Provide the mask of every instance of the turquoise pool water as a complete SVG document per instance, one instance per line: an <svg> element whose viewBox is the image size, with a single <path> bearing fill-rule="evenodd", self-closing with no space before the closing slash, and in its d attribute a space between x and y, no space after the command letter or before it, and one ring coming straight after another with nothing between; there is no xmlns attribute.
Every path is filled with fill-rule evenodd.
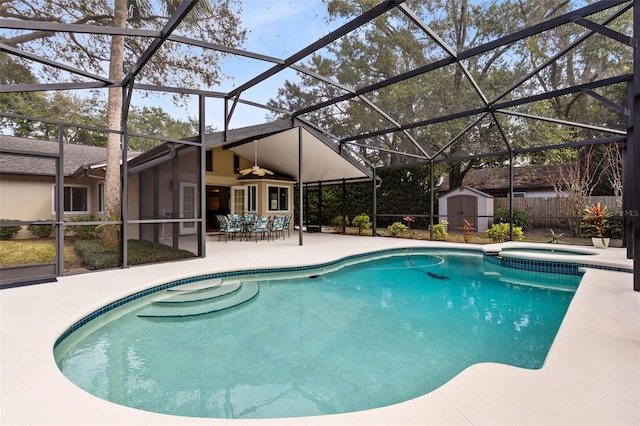
<svg viewBox="0 0 640 426"><path fill-rule="evenodd" d="M305 416L357 411L401 402L427 393L439 387L470 365L482 362L495 362L533 369L541 367L581 277L502 268L484 261L482 255L445 252L437 254L408 254L358 262L330 272L317 271L304 277L260 281L257 296L238 306L209 314L184 318L142 318L137 315L151 312L149 303L161 295L151 295L109 312L76 331L55 348L56 361L66 377L88 392L112 402L154 412L186 416L225 418L263 418ZM226 281L244 280L240 276Z"/></svg>

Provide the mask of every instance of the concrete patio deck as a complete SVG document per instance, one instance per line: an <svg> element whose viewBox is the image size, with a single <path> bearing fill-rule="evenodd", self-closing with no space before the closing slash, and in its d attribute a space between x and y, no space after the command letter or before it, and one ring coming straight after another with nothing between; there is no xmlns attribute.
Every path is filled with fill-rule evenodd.
<svg viewBox="0 0 640 426"><path fill-rule="evenodd" d="M620 425L640 425L640 293L632 291L632 274L588 268L541 370L527 370L503 365L486 363L472 366L438 389L424 396L392 406L360 412L329 416L256 420L231 420L176 417L147 412L118 405L97 398L76 387L59 372L53 356L53 343L71 324L109 302L148 287L187 276L247 268L246 259L251 258L251 267L278 267L325 262L353 254L394 247L415 246L470 246L389 238L378 238L321 234L304 234L304 246L298 246L298 234L284 240L251 242L241 241L218 242L217 236L207 238L207 258L62 277L55 283L0 290L1 347L0 394L0 424L5 425L272 425ZM632 267L623 250L610 248L595 256L600 264Z"/></svg>

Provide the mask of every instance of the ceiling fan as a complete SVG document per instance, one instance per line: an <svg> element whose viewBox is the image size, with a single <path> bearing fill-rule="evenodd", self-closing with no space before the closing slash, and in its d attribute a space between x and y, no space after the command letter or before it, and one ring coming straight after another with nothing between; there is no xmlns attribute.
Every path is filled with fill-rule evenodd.
<svg viewBox="0 0 640 426"><path fill-rule="evenodd" d="M254 141L255 152L254 155L254 165L250 168L244 169L240 171L240 174L245 175L251 173L255 175L262 176L266 174L272 175L274 174L272 171L259 167L257 163L257 141Z"/></svg>

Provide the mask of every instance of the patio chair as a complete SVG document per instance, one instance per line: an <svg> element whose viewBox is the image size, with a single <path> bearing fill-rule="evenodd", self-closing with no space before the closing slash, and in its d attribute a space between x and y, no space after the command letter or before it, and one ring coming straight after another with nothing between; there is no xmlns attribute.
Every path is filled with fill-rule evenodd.
<svg viewBox="0 0 640 426"><path fill-rule="evenodd" d="M219 238L219 242L223 233L225 236L225 244L227 241L230 234L233 240L235 235L236 234L242 231L241 224L232 223L226 216L222 215L215 215L218 220L220 231Z"/></svg>
<svg viewBox="0 0 640 426"><path fill-rule="evenodd" d="M260 217L256 220L255 225L256 241L257 243L257 235L259 232L262 236L263 240L266 233L267 237L267 240L269 240L269 235L271 231L270 222L270 218L267 216L263 216L265 217Z"/></svg>
<svg viewBox="0 0 640 426"><path fill-rule="evenodd" d="M244 230L243 224L242 222L241 215L237 214L228 214L227 219L229 223L229 232L234 240L236 234L242 234Z"/></svg>
<svg viewBox="0 0 640 426"><path fill-rule="evenodd" d="M287 234L290 238L290 227L291 215L285 215L284 220L284 230L286 230L287 232ZM284 238L284 231L283 232L283 240Z"/></svg>
<svg viewBox="0 0 640 426"><path fill-rule="evenodd" d="M228 229L229 227L229 223L225 215L216 215L216 218L218 222L219 228L219 242L221 239L221 237L224 233L225 237L225 241L226 243Z"/></svg>
<svg viewBox="0 0 640 426"><path fill-rule="evenodd" d="M271 226L271 232L275 235L274 239L278 238L278 234L282 234L284 240L284 228L285 216L280 215L276 215L278 216L275 216L273 222Z"/></svg>
<svg viewBox="0 0 640 426"><path fill-rule="evenodd" d="M241 222L242 219L240 214L227 214L227 217L229 221L236 222Z"/></svg>
<svg viewBox="0 0 640 426"><path fill-rule="evenodd" d="M243 217L243 234L249 239L251 238L251 234L255 231L255 227L258 217L256 214L250 213L246 213Z"/></svg>
<svg viewBox="0 0 640 426"><path fill-rule="evenodd" d="M255 223L258 217L256 214L250 213L246 213L244 216L244 223L247 224L251 223Z"/></svg>

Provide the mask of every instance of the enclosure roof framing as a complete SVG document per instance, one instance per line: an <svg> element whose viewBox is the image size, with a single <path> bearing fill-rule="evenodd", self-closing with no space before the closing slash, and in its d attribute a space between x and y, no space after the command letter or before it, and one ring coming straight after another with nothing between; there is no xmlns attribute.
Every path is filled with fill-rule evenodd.
<svg viewBox="0 0 640 426"><path fill-rule="evenodd" d="M578 93L585 93L621 113L628 113L629 109L612 102L593 90L632 81L633 74L617 75L542 93L501 101L528 80L596 33L637 49L637 40L633 37L619 32L606 26L633 7L636 2L625 0L598 1L464 50L457 52L403 0L383 0L372 8L361 12L338 28L285 58L226 46L173 34L195 4L197 0L183 0L161 30L141 29L71 23L32 21L0 18L0 28L29 31L39 31L148 38L153 40L121 81L115 81L0 42L0 51L54 68L91 81L36 84L17 84L0 86L0 92L11 93L21 92L92 89L120 86L136 90L201 96L233 102L225 118L225 132L238 104L262 109L294 119L304 118L309 125L308 114L356 99L389 126L373 129L358 128L355 133L336 138L341 145L356 142L353 147L383 150L372 139L400 131L416 152L404 152L402 156L408 160L433 160L433 153L428 152L411 131L432 125L467 118L472 121L461 134L443 143L435 155L439 155L487 114L497 125L509 152L512 147L496 115L515 116L610 133L614 135L626 134L626 130L617 129L513 111L515 107ZM300 61L393 10L410 21L442 50L445 57L362 87L352 87L302 65ZM227 91L217 91L204 88L173 87L134 81L144 66L167 41L245 58L273 66ZM482 103L478 106L403 123L367 95L450 65L458 66ZM567 24L579 25L588 30L493 99L489 98L463 61L499 49ZM245 98L244 93L273 76L288 69L325 83L337 89L339 93L316 103L291 111ZM593 15L610 10L609 14L595 22Z"/></svg>
<svg viewBox="0 0 640 426"><path fill-rule="evenodd" d="M60 125L60 140L65 126L117 133L126 136L144 136L126 132L126 123L133 91L199 96L199 135L179 141L155 136L145 137L164 141L169 152L174 143L204 147L220 146L252 159L254 142L262 148L260 164L310 182L340 182L340 172L345 180L376 179L376 169L407 166L508 156L513 167L513 156L552 149L616 143L625 145L625 198L632 201L625 207L637 212L640 207L640 195L634 194L629 185L638 180L640 153L640 7L639 0L603 0L591 2L559 2L560 6L544 16L528 18L511 33L492 31L477 41L464 40L458 45L454 30L442 28L456 23L437 19L438 11L423 9L419 1L379 0L375 6L335 19L335 28L299 48L291 37L281 40L284 52L251 51L183 36L179 32L198 0L182 0L169 17L155 20L144 29L65 23L74 14L51 21L0 18L0 53L16 59L16 64L35 64L34 69L52 69L65 77L58 82L0 84L0 93L39 92L124 88L122 121L124 132L22 115L14 111L0 111L0 117L44 122ZM97 73L63 62L62 56L35 43L22 45L4 36L3 31L10 34L49 33L111 40L117 36L136 41L138 54L125 58L130 67L119 82L109 77L103 57L90 64ZM231 87L190 78L164 85L145 76L145 66L165 48L214 53L210 58L228 58L250 62L247 71ZM380 23L390 24L380 39L389 42L389 55L401 64L390 70L366 76L356 54L338 61L336 52L345 44L355 41L371 45L368 30L377 30ZM602 40L620 49L599 59L608 60L605 71L549 84L544 80L568 55L579 54ZM273 84L272 76L285 77L291 72L302 81L317 83L317 93L289 100L283 107L277 97L269 100L252 98L258 90ZM563 139L518 144L513 128L530 121L571 130L570 142ZM518 72L501 67L497 73L509 71L510 81L485 81L474 62L490 61L492 55L508 52ZM607 109L613 118L601 119L599 114L564 115L548 105L565 97ZM456 104L441 96L442 107L425 101L438 94L438 77L453 80L454 71L464 84L464 91L446 94L462 99ZM245 107L271 112L274 122L231 129L232 120ZM223 110L221 131L205 135L205 100L220 101ZM552 47L524 64L516 63L519 55L549 33ZM625 231L640 253L640 219L633 218ZM419 92L401 109L394 106L405 101L395 94L404 91ZM389 35L399 30L407 30L407 49ZM327 62L327 70L311 62L313 55ZM304 155L305 173L293 167ZM613 101L625 92L627 106ZM261 34L265 46L271 46L270 34ZM232 75L233 71L223 70L220 60L221 75ZM339 73L345 69L353 74L345 77ZM561 27L564 38L552 31ZM416 50L415 58L402 57ZM178 67L175 76L186 70ZM341 165L332 169L332 160ZM491 133L482 131L492 125ZM499 0L491 5L500 8ZM640 264L635 270L640 277Z"/></svg>

